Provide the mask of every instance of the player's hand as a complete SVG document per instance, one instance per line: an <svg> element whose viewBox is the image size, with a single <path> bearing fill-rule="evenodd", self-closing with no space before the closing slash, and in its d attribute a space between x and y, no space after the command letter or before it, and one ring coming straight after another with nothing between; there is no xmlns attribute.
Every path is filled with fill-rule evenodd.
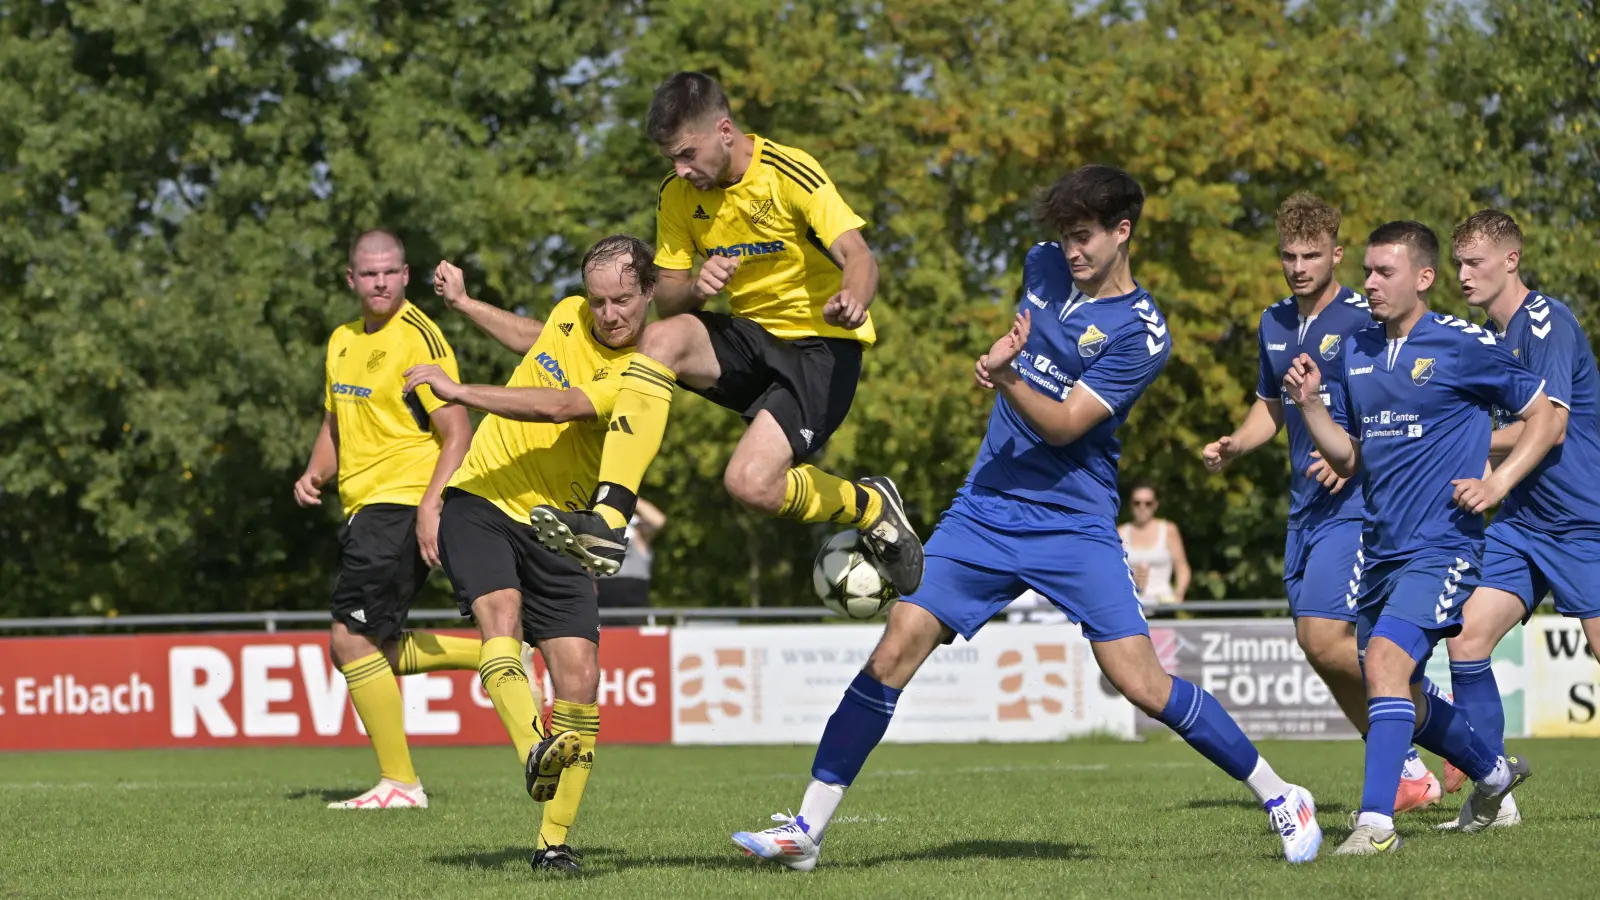
<svg viewBox="0 0 1600 900"><path fill-rule="evenodd" d="M995 380L1004 378L1011 374L1010 366L1023 349L1031 331L1031 314L1025 310L1017 315L1010 330L993 344L989 352L979 359L975 372L979 385L992 390Z"/></svg>
<svg viewBox="0 0 1600 900"><path fill-rule="evenodd" d="M422 385L428 385L440 400L448 403L457 400L460 395L460 385L437 364L422 364L407 369L403 374L406 380L402 393L411 393Z"/></svg>
<svg viewBox="0 0 1600 900"><path fill-rule="evenodd" d="M1283 385L1291 400L1298 406L1304 406L1321 403L1321 374L1315 363L1309 355L1303 353L1293 361L1284 378Z"/></svg>
<svg viewBox="0 0 1600 900"><path fill-rule="evenodd" d="M1314 461L1305 472L1306 476L1316 481L1323 487L1328 489L1330 494L1338 494L1347 483L1347 479L1339 476L1323 458L1319 452L1314 450L1311 455Z"/></svg>
<svg viewBox="0 0 1600 900"><path fill-rule="evenodd" d="M828 300L823 309L824 321L837 327L854 330L864 324L867 318L867 305L846 289L842 289Z"/></svg>
<svg viewBox="0 0 1600 900"><path fill-rule="evenodd" d="M707 259L700 269L694 289L696 297L701 300L709 299L722 291L731 280L740 264L741 257L714 256Z"/></svg>
<svg viewBox="0 0 1600 900"><path fill-rule="evenodd" d="M1471 513L1478 514L1499 504L1504 498L1507 491L1500 484L1498 479L1492 477L1484 479L1474 478L1452 480L1451 484L1455 487L1453 500L1459 507Z"/></svg>
<svg viewBox="0 0 1600 900"><path fill-rule="evenodd" d="M322 479L313 473L308 471L294 482L293 492L296 503L303 508L318 506L322 503L320 498Z"/></svg>
<svg viewBox="0 0 1600 900"><path fill-rule="evenodd" d="M438 535L440 518L442 510L442 500L435 498L425 498L418 506L416 522L416 534L419 552L424 561L433 569L441 565L438 547Z"/></svg>
<svg viewBox="0 0 1600 900"><path fill-rule="evenodd" d="M447 261L440 261L434 272L433 284L435 293L444 298L447 304L453 308L459 306L467 297L464 285L464 277L461 269Z"/></svg>
<svg viewBox="0 0 1600 900"><path fill-rule="evenodd" d="M1207 471L1213 474L1220 473L1235 459L1240 455L1240 450L1231 436L1224 436L1204 447L1202 453L1203 463Z"/></svg>

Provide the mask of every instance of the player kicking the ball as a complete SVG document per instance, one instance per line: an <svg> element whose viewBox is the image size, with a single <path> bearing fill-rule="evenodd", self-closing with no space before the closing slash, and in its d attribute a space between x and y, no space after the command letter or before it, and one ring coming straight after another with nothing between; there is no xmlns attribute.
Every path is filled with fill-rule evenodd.
<svg viewBox="0 0 1600 900"><path fill-rule="evenodd" d="M1120 169L1089 165L1062 178L1041 195L1035 216L1059 241L1033 246L1024 263L1024 298L1014 326L976 364L977 381L998 394L975 465L929 542L926 578L920 589L892 608L884 635L825 727L798 815L767 831L736 833L732 840L749 854L807 872L815 867L826 830L841 800L888 727L899 696L932 651L958 634L970 640L990 618L1026 589L1037 590L1083 627L1103 674L1136 706L1165 723L1230 776L1245 783L1263 804L1289 862L1313 860L1322 841L1312 796L1277 775L1215 698L1187 681L1167 675L1156 657L1115 525L1118 503L1116 431L1169 358L1170 338L1161 313L1131 275L1128 243L1145 199L1137 182Z"/></svg>
<svg viewBox="0 0 1600 900"><path fill-rule="evenodd" d="M1561 423L1538 378L1527 371L1484 329L1452 316L1431 314L1424 299L1438 267L1439 245L1432 231L1418 222L1402 221L1382 225L1369 236L1364 264L1367 294L1376 325L1355 335L1343 358L1346 426L1338 425L1322 399L1322 374L1310 354L1300 354L1284 378L1285 391L1300 410L1315 445L1340 478L1366 472L1367 503L1357 579L1346 601L1357 609L1357 634L1368 692L1368 728L1362 802L1354 831L1336 852L1361 855L1394 852L1402 846L1393 824L1394 802L1407 747L1414 742L1447 759L1477 781L1471 800L1477 820L1464 830L1475 831L1493 821L1505 796L1532 774L1525 760L1498 754L1445 697L1422 688L1423 669L1437 641L1460 633L1462 608L1479 579L1484 542L1483 510L1497 503L1538 465L1560 434ZM1525 425L1514 447L1493 474L1485 475L1491 428L1491 408L1513 409Z"/></svg>

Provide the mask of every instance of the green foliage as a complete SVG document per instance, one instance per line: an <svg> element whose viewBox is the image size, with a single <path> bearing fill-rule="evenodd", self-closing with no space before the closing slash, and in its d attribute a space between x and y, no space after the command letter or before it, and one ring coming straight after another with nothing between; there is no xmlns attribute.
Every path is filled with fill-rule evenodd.
<svg viewBox="0 0 1600 900"><path fill-rule="evenodd" d="M640 134L651 89L669 71L701 67L723 79L742 126L814 153L865 219L882 269L879 331L851 417L820 462L842 474L888 473L899 482L925 532L963 479L991 399L970 385L970 364L1009 318L1024 249L1042 237L1027 218L1033 190L1086 161L1112 162L1135 172L1151 195L1135 241L1136 272L1171 320L1175 355L1126 428L1124 477L1153 480L1185 532L1199 596L1279 596L1286 454L1280 444L1215 477L1199 468L1198 448L1233 426L1253 392L1255 319L1284 290L1274 259L1273 209L1289 191L1309 187L1346 210L1344 280L1359 281L1359 237L1384 219L1417 217L1443 232L1478 205L1501 204L1525 223L1528 271L1541 289L1574 301L1592 329L1600 280L1599 14L1593 1L1417 5L1367 1L1194 3L712 0L656 4L475 1L21 2L0 13L0 371L0 614L309 607L325 603L338 511L302 512L289 498L317 421L321 354L328 331L356 313L343 281L344 243L359 229L387 225L408 240L413 298L437 316L474 381L501 381L516 362L435 303L423 277L441 256L462 263L478 296L537 315L576 283L576 260L589 240L616 229L651 235L653 193L666 166ZM685 394L645 489L673 518L658 543L657 602L694 605L811 603L805 570L823 534L741 512L720 487L720 473L741 428L736 416ZM1447 271L1439 305L1462 310Z"/></svg>

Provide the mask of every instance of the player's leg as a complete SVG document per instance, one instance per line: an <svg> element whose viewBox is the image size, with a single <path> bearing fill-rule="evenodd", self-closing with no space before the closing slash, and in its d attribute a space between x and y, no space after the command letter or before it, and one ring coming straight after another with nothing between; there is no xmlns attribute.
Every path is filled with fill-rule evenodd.
<svg viewBox="0 0 1600 900"><path fill-rule="evenodd" d="M1391 621L1386 617L1377 619L1378 626L1365 641L1363 663L1369 698L1362 801L1354 831L1336 852L1341 855L1365 855L1396 851L1403 845L1394 828L1395 801L1407 751L1416 728L1417 718L1409 684L1428 648L1425 635L1414 626L1405 634L1403 647L1381 627Z"/></svg>

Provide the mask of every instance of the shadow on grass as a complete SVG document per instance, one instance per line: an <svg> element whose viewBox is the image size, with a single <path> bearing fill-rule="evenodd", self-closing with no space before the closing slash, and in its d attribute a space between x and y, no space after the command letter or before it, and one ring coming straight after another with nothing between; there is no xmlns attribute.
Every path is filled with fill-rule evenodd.
<svg viewBox="0 0 1600 900"><path fill-rule="evenodd" d="M1252 800L1233 798L1223 799L1215 798L1193 799L1181 805L1184 809L1239 809L1262 812L1262 805ZM1316 807L1320 819L1326 816L1343 816L1348 814L1352 808L1344 804L1318 801Z"/></svg>
<svg viewBox="0 0 1600 900"><path fill-rule="evenodd" d="M1091 848L1086 845L1026 841L977 840L957 842L908 853L890 854L860 859L829 859L827 868L862 869L903 862L938 861L973 859L1013 860L1084 860L1092 857ZM597 876L635 869L691 869L702 868L725 869L750 867L773 872L783 871L779 866L756 866L755 861L740 856L733 847L727 855L683 856L632 855L613 848L580 849L585 876ZM512 864L527 866L532 847L508 847L498 850L485 850L433 856L430 861L436 864L469 869L500 869Z"/></svg>
<svg viewBox="0 0 1600 900"><path fill-rule="evenodd" d="M336 789L318 788L307 788L290 791L284 795L285 799L293 801L297 800L316 799L324 804L351 799L362 794L367 788L356 786ZM431 802L445 795L440 792L429 790L428 795Z"/></svg>

